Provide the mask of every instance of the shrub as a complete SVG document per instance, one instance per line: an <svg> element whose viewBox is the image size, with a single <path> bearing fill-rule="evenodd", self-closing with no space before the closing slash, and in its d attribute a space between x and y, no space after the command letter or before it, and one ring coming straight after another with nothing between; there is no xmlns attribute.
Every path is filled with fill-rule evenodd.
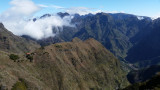
<svg viewBox="0 0 160 90"><path fill-rule="evenodd" d="M17 81L19 82L15 83L11 90L27 90L27 87L25 83L21 81Z"/></svg>
<svg viewBox="0 0 160 90"><path fill-rule="evenodd" d="M63 48L62 47L61 45L57 45L56 43L55 47L59 48Z"/></svg>
<svg viewBox="0 0 160 90"><path fill-rule="evenodd" d="M9 57L10 59L14 60L14 61L19 59L19 56L14 54L10 54Z"/></svg>
<svg viewBox="0 0 160 90"><path fill-rule="evenodd" d="M25 56L27 57L26 58L30 60L31 63L33 60L33 56L29 54Z"/></svg>
<svg viewBox="0 0 160 90"><path fill-rule="evenodd" d="M6 86L2 85L0 85L0 90L8 90Z"/></svg>
<svg viewBox="0 0 160 90"><path fill-rule="evenodd" d="M43 47L42 45L40 49L45 49L44 45Z"/></svg>

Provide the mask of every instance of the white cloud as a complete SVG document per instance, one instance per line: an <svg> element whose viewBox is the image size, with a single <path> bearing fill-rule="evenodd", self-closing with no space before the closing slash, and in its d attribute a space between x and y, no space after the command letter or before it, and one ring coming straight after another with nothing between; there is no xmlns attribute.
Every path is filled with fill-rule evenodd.
<svg viewBox="0 0 160 90"><path fill-rule="evenodd" d="M55 5L51 5L50 7L52 7L56 9L66 9L64 7Z"/></svg>
<svg viewBox="0 0 160 90"><path fill-rule="evenodd" d="M59 31L63 29L63 26L71 26L72 28L72 25L70 25L70 21L72 18L71 16L67 16L63 18L58 17L60 16L54 15L53 16L41 19L36 20L35 22L33 21L24 21L19 24L23 26L24 27L19 26L19 28L23 28L21 30L17 30L18 27L16 27L14 31L17 31L15 32L19 35L28 35L36 39L40 39L50 37L54 37L57 33L58 35ZM52 28L53 28L57 31L53 33L52 30Z"/></svg>
<svg viewBox="0 0 160 90"><path fill-rule="evenodd" d="M85 15L90 13L95 14L103 11L99 10L93 11L94 8L80 7L73 7L71 8L66 8L65 11L71 14L74 14Z"/></svg>
<svg viewBox="0 0 160 90"><path fill-rule="evenodd" d="M142 20L145 18L142 16L137 16L137 19Z"/></svg>
<svg viewBox="0 0 160 90"><path fill-rule="evenodd" d="M75 7L67 8L61 6L53 5L39 5L42 7L49 7L55 9L57 9L61 11L66 12L73 15L74 14L85 15L90 13L95 14L103 11L99 10L94 10L95 8L79 7Z"/></svg>
<svg viewBox="0 0 160 90"><path fill-rule="evenodd" d="M50 37L54 37L55 35L59 33L59 31L63 30L63 26L68 26L72 27L73 25L70 24L71 21L73 17L72 14L77 14L75 13L82 15L88 14L90 13L95 14L99 12L103 12L100 10L96 10L92 8L81 7L77 7L67 8L55 5L50 5L36 4L31 0L11 0L10 4L11 6L11 8L10 8L1 14L0 15L0 22L2 22L7 29L16 35L28 35L32 37L32 38L39 39ZM50 17L45 18L41 19L37 19L35 22L31 20L30 20L33 16L36 13L42 10L44 8L52 8L57 9L64 10L64 12L67 12L71 14L70 16L66 16L62 18L61 17L57 15L53 15ZM53 29L55 30L53 33Z"/></svg>
<svg viewBox="0 0 160 90"><path fill-rule="evenodd" d="M36 5L30 0L13 0L9 3L13 6L6 12L14 13L12 12L19 14L25 15L29 15L34 13L40 9L37 5Z"/></svg>
<svg viewBox="0 0 160 90"><path fill-rule="evenodd" d="M41 4L39 4L37 5L43 8L45 8L49 7L49 6Z"/></svg>
<svg viewBox="0 0 160 90"><path fill-rule="evenodd" d="M10 8L4 12L5 13L0 14L0 20L4 25L7 29L16 35L28 35L36 39L40 39L45 38L52 36L54 36L58 33L60 29L59 28L63 29L62 27L66 25L67 26L73 26L69 24L71 23L70 22L73 17L72 16L68 16L63 18L58 17L60 16L54 15L50 17L36 20L35 22L31 20L29 20L35 13L41 10L41 8L48 7L45 5L40 4L38 5L36 4L30 0L13 0L9 3L11 4L11 8ZM57 32L52 33L52 28L56 29Z"/></svg>
<svg viewBox="0 0 160 90"><path fill-rule="evenodd" d="M159 18L160 18L160 13L155 14L157 15L152 16L152 20Z"/></svg>
<svg viewBox="0 0 160 90"><path fill-rule="evenodd" d="M12 0L10 3L11 7L12 8L10 8L1 14L0 15L0 21L16 21L14 22L21 20L19 19L24 19L24 18L29 16L40 10L41 9L32 2L33 1L27 0Z"/></svg>

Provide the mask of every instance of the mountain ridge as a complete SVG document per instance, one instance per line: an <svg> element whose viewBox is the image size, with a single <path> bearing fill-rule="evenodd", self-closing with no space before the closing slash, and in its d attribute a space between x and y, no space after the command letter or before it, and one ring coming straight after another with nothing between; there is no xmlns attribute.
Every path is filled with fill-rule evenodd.
<svg viewBox="0 0 160 90"><path fill-rule="evenodd" d="M23 53L28 52L36 50L35 49L40 47L41 46L34 41L30 40L26 40L26 39L15 35L6 29L2 23L0 23L0 50L12 53Z"/></svg>
<svg viewBox="0 0 160 90"><path fill-rule="evenodd" d="M8 57L7 53L2 55L2 53L0 53L1 57L0 58L1 63L0 64L0 69L5 69L0 72L0 79L1 77L0 85L0 89L2 85L8 89L10 89L14 87L17 88L16 83L25 83L26 86L22 86L25 88L30 89L36 88L34 89L42 89L53 90L51 89L60 90L64 90L62 89L68 90L75 89L79 90L102 89L118 89L118 88L127 86L128 84L126 77L126 72L121 68L120 63L116 57L111 53L102 45L97 41L93 39L89 39L85 41L81 41L80 39L76 38L70 42L66 42L53 44L48 46L42 47L31 53L30 56L34 58L33 59L31 63L29 60L23 57L20 57L22 60L18 62L15 62ZM4 77L4 73L6 74Z"/></svg>
<svg viewBox="0 0 160 90"><path fill-rule="evenodd" d="M53 43L59 42L63 42L70 41L75 37L77 37L81 39L81 40L85 40L89 38L93 38L97 40L103 44L108 50L112 52L115 56L124 61L127 61L131 63L135 64L136 60L138 60L138 58L136 58L132 52L132 49L136 48L139 50L140 48L135 47L139 45L137 44L141 44L142 40L143 42L147 36L153 31L153 27L155 26L155 21L159 19L153 20L149 17L143 16L138 16L130 14L120 13L113 14L109 13L105 13L101 12L103 13L98 13L94 15L93 14L83 15L81 16L76 14L72 20L71 19L71 23L75 25L75 27L66 27L68 26L63 27L63 31L59 32L55 37L51 37L37 41L38 42L42 45L49 45ZM66 14L68 17L68 13L58 13L64 17L65 17ZM147 61L143 60L142 59L142 63L144 62L145 63ZM139 19L139 17L143 18L144 19ZM133 52L136 52L135 49ZM140 66L141 68L141 65L137 66L139 67ZM132 57L134 58L136 59L132 59ZM141 63L141 62L137 62L137 63ZM142 56L141 54L140 58Z"/></svg>

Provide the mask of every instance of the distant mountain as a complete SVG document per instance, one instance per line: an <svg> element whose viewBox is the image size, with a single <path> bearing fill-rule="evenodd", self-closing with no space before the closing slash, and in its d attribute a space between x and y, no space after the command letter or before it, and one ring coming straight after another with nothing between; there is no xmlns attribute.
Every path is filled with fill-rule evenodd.
<svg viewBox="0 0 160 90"><path fill-rule="evenodd" d="M36 50L35 49L40 47L40 45L35 42L31 40L27 40L24 38L16 36L7 30L1 22L0 25L0 51L4 51L12 53L21 53L28 52Z"/></svg>
<svg viewBox="0 0 160 90"><path fill-rule="evenodd" d="M135 83L142 82L146 81L150 79L154 76L159 72L160 72L160 65L153 65L155 66L150 66L150 67L138 70L134 70L128 73L127 77L130 83L134 84Z"/></svg>
<svg viewBox="0 0 160 90"><path fill-rule="evenodd" d="M128 80L133 84L121 90L159 90L160 88L160 66L158 65L154 65L156 66L151 66L151 67L139 70L133 71L131 71L128 75L127 74Z"/></svg>
<svg viewBox="0 0 160 90"><path fill-rule="evenodd" d="M10 60L6 54L0 53L1 57L0 58L0 69L2 69L0 73L1 80L0 85L0 89L5 87L5 88L10 90L14 88L14 89L21 88L26 88L30 90L36 89L37 90L41 89L44 90L53 90L51 89L60 90L76 90L74 89L83 90L92 90L97 89L95 90L108 89L114 90L116 89L125 87L129 84L126 78L126 72L120 67L120 63L119 60L102 45L97 41L93 39L89 39L85 41L81 41L80 39L76 38L70 42L58 43L54 44L44 47L42 47L38 49L34 52L30 54L30 57L33 57L33 62L27 62L25 57L20 57L21 61L17 62Z"/></svg>
<svg viewBox="0 0 160 90"><path fill-rule="evenodd" d="M157 75L153 77L149 80L144 82L138 83L136 83L127 87L123 89L119 89L122 90L160 90L160 74Z"/></svg>
<svg viewBox="0 0 160 90"><path fill-rule="evenodd" d="M137 66L143 67L147 67L145 66L151 65L160 64L160 46L159 48L160 44L160 19L157 19L152 22L154 23L150 25L152 25L151 32L143 38L135 45L129 50L128 54L129 55L125 58L129 61L133 63L137 63L139 65Z"/></svg>
<svg viewBox="0 0 160 90"><path fill-rule="evenodd" d="M135 43L139 41L139 38L143 37L150 31L147 31L149 26L148 26L151 22L151 21L147 19L141 20L138 19L137 16L125 14L120 14L112 15L105 13L99 13L93 16L89 16L83 19L82 20L78 27L80 27L79 30L73 37L78 37L84 40L90 37L94 38L99 41L108 49L118 57L121 58L123 58L127 56L127 52ZM141 33L145 31L145 35ZM116 16L118 17L115 17Z"/></svg>
<svg viewBox="0 0 160 90"><path fill-rule="evenodd" d="M73 19L72 19L71 23L75 25L75 27L66 27L68 26L63 27L63 31L61 31L55 36L57 37L52 37L36 41L42 45L49 45L57 42L61 42L70 41L75 37L77 37L81 39L81 40L85 40L89 38L93 38L97 40L101 43L110 51L117 57L122 60L127 61L130 63L134 64L138 67L144 67L157 64L159 63L159 57L160 55L159 50L160 52L159 45L159 19L154 20L154 22L150 17L131 15L133 14L118 13L114 14L108 13L98 13L94 15L90 14L81 16L77 14L75 14ZM68 13L58 13L62 18L69 15ZM43 15L46 17L51 15L46 14L48 15Z"/></svg>
<svg viewBox="0 0 160 90"><path fill-rule="evenodd" d="M77 37L83 40L85 40L89 38L93 38L99 41L100 42L116 56L120 58L123 58L127 56L127 54L126 54L131 47L138 41L148 33L150 32L149 26L152 21L149 17L144 17L144 19L140 20L136 17L138 16L128 14L120 13L115 14L105 13L99 13L95 15L91 14L81 16L77 14L75 16L72 20L72 24L75 24L76 27L64 27L64 29L58 36L57 34L56 39L57 37L63 41L70 41L75 37ZM45 39L44 43L42 39L42 41L40 40L42 45L49 45L50 43L54 43L56 42L52 40L54 39L48 38L50 39ZM62 17L67 16L70 14L66 13L57 13ZM46 40L47 42L46 44L45 42Z"/></svg>

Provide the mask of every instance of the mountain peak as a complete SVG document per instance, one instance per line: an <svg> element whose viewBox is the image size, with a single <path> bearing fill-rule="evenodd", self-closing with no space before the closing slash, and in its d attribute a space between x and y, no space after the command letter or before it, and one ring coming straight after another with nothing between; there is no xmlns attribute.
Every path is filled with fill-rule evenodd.
<svg viewBox="0 0 160 90"><path fill-rule="evenodd" d="M5 26L1 23L0 22L0 27L4 27Z"/></svg>
<svg viewBox="0 0 160 90"><path fill-rule="evenodd" d="M60 12L56 14L58 15L62 18L66 16L69 16L69 13L65 12L65 13Z"/></svg>
<svg viewBox="0 0 160 90"><path fill-rule="evenodd" d="M82 40L76 37L73 39L72 38L72 42L81 42Z"/></svg>

